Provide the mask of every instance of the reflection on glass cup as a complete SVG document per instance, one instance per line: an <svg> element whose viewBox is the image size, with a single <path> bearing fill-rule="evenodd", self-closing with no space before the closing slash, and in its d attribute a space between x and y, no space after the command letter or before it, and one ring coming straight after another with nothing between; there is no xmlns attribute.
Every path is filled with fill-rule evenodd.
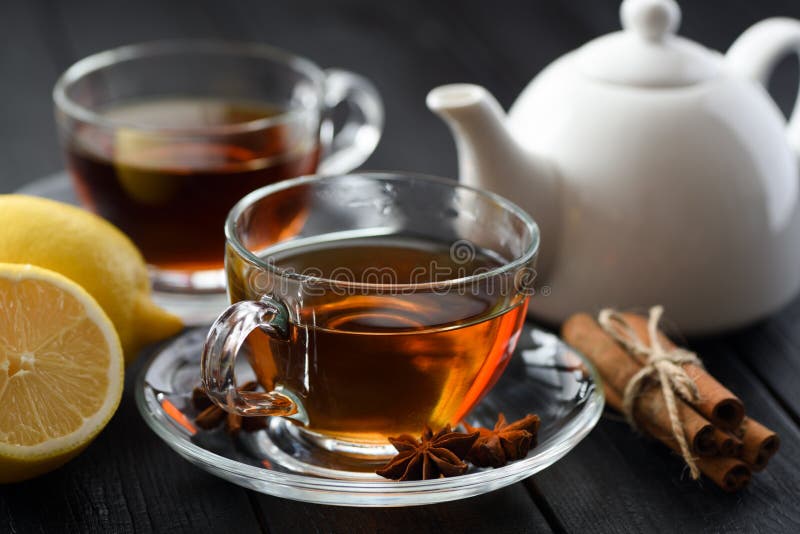
<svg viewBox="0 0 800 534"><path fill-rule="evenodd" d="M259 187L303 174L347 172L362 163L376 147L382 127L382 106L377 92L367 80L346 71L321 69L311 62L277 49L260 45L187 40L157 42L123 47L89 56L69 68L54 86L57 122L74 183L83 205L111 221L133 239L150 266L155 290L192 294L223 291L224 220L229 210L242 196ZM347 109L341 126L335 129L331 111L339 106Z"/></svg>
<svg viewBox="0 0 800 534"><path fill-rule="evenodd" d="M226 270L231 306L217 319L208 336L202 360L202 382L218 406L241 415L278 415L292 421L294 432L334 452L363 453L385 450L388 437L406 433L419 435L425 424L435 429L459 422L491 388L507 366L523 323L534 274L533 265L539 242L538 228L528 215L504 198L442 179L414 175L369 173L292 179L254 191L233 207L226 224ZM246 354L264 393L236 390L235 364L238 353ZM294 230L288 236L281 221L289 221Z"/></svg>

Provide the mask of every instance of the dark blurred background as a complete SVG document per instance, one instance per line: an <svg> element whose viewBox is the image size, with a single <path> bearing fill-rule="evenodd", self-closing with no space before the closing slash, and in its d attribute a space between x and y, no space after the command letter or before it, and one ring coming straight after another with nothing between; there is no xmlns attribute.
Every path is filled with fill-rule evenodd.
<svg viewBox="0 0 800 534"><path fill-rule="evenodd" d="M383 95L387 116L384 138L366 168L414 170L454 177L456 170L455 150L445 126L424 107L426 91L442 83L465 81L486 85L507 108L530 79L553 59L594 37L619 28L618 0L471 0L467 1L283 0L80 0L59 2L43 0L1 0L0 11L0 192L9 192L30 181L64 168L52 120L51 89L58 75L73 62L91 53L128 43L170 37L206 37L270 43L309 57L323 67L336 66L350 69L372 79ZM723 52L744 29L769 16L800 16L800 2L795 0L684 0L680 33ZM797 57L785 60L772 82L773 92L784 111L791 109L797 89Z"/></svg>

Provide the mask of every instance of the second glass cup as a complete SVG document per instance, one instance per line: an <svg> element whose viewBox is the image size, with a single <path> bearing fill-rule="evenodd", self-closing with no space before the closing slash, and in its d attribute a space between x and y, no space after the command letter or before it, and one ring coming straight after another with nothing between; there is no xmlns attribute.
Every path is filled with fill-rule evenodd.
<svg viewBox="0 0 800 534"><path fill-rule="evenodd" d="M57 121L77 193L84 206L106 218L128 234L143 253L156 291L193 295L223 291L224 218L235 202L258 187L303 174L348 172L359 165L372 153L380 137L383 120L382 104L376 91L366 79L343 70L322 70L310 61L274 48L258 45L189 40L157 42L128 46L89 56L69 68L54 86ZM344 110L334 126L333 109Z"/></svg>

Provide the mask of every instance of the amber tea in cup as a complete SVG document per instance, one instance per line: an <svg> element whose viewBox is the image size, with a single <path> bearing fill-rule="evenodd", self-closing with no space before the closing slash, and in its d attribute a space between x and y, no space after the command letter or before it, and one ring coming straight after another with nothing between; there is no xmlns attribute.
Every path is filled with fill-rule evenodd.
<svg viewBox="0 0 800 534"><path fill-rule="evenodd" d="M299 436L331 451L367 454L388 444L388 437L404 433L419 434L425 425L435 428L458 423L492 387L507 366L523 323L533 277L533 263L538 244L538 230L530 217L503 198L441 179L403 174L356 174L294 179L258 190L239 202L228 217L226 270L231 305L210 329L202 361L202 378L209 395L224 409L245 415L280 415L292 420ZM281 234L274 210L291 198L304 198L303 224L289 237ZM235 388L235 359L241 348L265 392L240 392Z"/></svg>
<svg viewBox="0 0 800 534"><path fill-rule="evenodd" d="M190 272L221 269L223 264L223 237L221 229L227 214L236 201L254 189L288 178L314 173L319 159L319 144L314 136L299 144L288 125L278 125L261 130L257 135L201 135L153 140L151 135L122 127L110 133L89 128L77 128L66 145L68 165L83 203L118 226L137 244L148 264L163 271ZM129 124L146 123L153 127L202 130L268 120L287 111L256 103L245 103L207 98L182 99L159 99L111 107L101 114L106 120Z"/></svg>
<svg viewBox="0 0 800 534"><path fill-rule="evenodd" d="M254 341L260 348L250 351L250 362L260 383L270 390L277 383L300 394L310 430L345 441L386 443L388 437L403 433L418 434L424 425L439 429L446 424L456 425L497 380L509 361L511 336L518 331L524 319L527 301L522 298L507 310L497 311L493 299L470 292L392 294L330 291L312 307L301 309L297 322L288 322L287 342L266 336ZM462 271L467 277L503 266L502 260L480 250L461 264L451 258L449 243L393 236L345 239L289 248L270 257L276 268L328 278L346 274L354 280L369 280L370 273L385 272L384 282L406 284L434 282L438 273ZM231 299L237 301L257 297L232 275ZM306 370L306 353L315 354L314 365Z"/></svg>
<svg viewBox="0 0 800 534"><path fill-rule="evenodd" d="M364 79L346 71L321 69L309 61L268 46L196 40L177 40L128 46L100 53L81 60L66 71L54 88L57 122L78 196L85 207L99 214L123 230L141 250L149 267L154 288L165 293L194 295L224 291L223 261L225 240L223 230L226 215L238 200L254 189L289 178L316 172L347 172L364 161L375 147L382 127L382 105L375 89ZM333 124L332 109L340 108L343 119Z"/></svg>

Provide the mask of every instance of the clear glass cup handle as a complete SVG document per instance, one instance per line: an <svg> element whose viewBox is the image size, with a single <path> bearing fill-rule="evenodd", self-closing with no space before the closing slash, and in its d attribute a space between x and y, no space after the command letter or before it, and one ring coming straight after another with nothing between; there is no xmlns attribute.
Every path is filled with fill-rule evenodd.
<svg viewBox="0 0 800 534"><path fill-rule="evenodd" d="M344 70L329 68L326 72L325 91L325 108L321 129L323 152L318 170L319 174L335 174L349 172L361 165L373 152L381 136L384 120L384 108L378 91L366 78ZM337 131L333 115L335 107L347 106L347 112L343 122Z"/></svg>
<svg viewBox="0 0 800 534"><path fill-rule="evenodd" d="M227 411L246 416L295 416L302 411L299 405L290 397L278 391L260 392L238 391L235 373L235 362L242 345L252 330L259 329L275 339L287 339L288 325L288 311L284 305L275 299L265 296L259 301L240 301L228 307L212 326L206 339L201 361L201 377L205 390L213 402Z"/></svg>

